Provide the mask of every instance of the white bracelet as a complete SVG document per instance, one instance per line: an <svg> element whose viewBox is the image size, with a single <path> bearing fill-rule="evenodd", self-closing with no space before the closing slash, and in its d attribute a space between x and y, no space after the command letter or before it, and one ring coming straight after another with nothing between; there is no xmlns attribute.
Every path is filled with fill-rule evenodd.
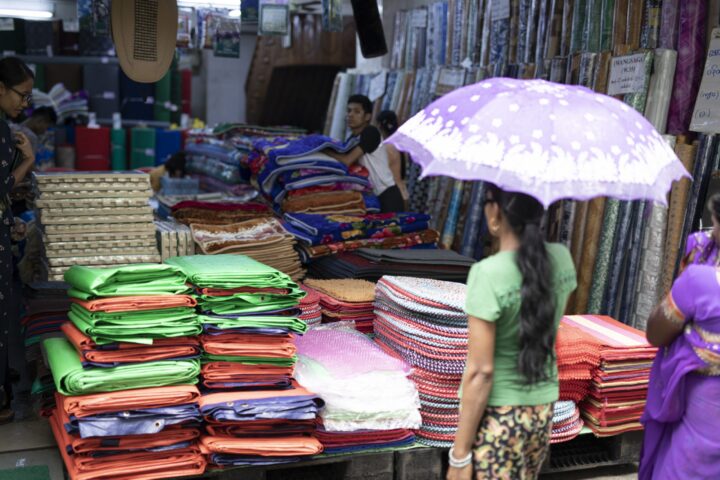
<svg viewBox="0 0 720 480"><path fill-rule="evenodd" d="M456 459L454 456L454 447L451 447L448 454L449 465L454 468L464 468L472 463L473 455L470 451L465 458L461 459Z"/></svg>

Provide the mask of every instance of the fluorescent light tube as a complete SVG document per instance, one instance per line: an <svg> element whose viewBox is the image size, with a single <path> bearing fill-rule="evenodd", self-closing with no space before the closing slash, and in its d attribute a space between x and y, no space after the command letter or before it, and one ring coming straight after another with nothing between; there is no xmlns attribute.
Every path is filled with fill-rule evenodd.
<svg viewBox="0 0 720 480"><path fill-rule="evenodd" d="M186 7L206 7L217 8L240 9L241 4L241 0L178 0L178 5Z"/></svg>
<svg viewBox="0 0 720 480"><path fill-rule="evenodd" d="M13 17L29 19L51 19L53 16L52 11L40 10L14 9L0 8L0 17Z"/></svg>

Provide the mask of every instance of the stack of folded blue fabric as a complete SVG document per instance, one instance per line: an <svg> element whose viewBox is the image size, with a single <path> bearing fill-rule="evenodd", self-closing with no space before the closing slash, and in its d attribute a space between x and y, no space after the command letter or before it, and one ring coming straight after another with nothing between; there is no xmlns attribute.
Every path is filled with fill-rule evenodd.
<svg viewBox="0 0 720 480"><path fill-rule="evenodd" d="M285 139L260 139L254 143L254 149L247 159L253 176L253 182L264 196L273 203L278 211L289 211L289 199L310 195L326 195L328 199L328 207L338 206L356 199L364 203L364 211L379 211L379 202L372 192L367 170L356 165L350 168L321 151L330 149L343 154L356 146L356 142L342 144L322 135L310 135L295 140ZM303 211L294 209L290 211Z"/></svg>
<svg viewBox="0 0 720 480"><path fill-rule="evenodd" d="M206 191L221 191L233 193L237 193L239 186L248 183L249 177L249 171L241 166L243 154L233 146L223 141L208 137L197 137L190 140L185 148L188 153L187 169L191 175L199 180L201 188Z"/></svg>

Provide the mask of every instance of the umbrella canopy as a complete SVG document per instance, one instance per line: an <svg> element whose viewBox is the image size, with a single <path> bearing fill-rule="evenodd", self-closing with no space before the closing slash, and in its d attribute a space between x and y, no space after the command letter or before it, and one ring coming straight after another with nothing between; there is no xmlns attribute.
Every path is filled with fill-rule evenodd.
<svg viewBox="0 0 720 480"><path fill-rule="evenodd" d="M620 101L579 86L570 86L539 80L521 80L505 78L494 78L458 89L438 99L406 122L385 141L410 154L423 168L422 176L443 175L462 180L481 180L491 182L503 189L532 195L546 206L562 198L584 200L599 196L609 196L625 200L646 199L666 204L666 195L673 181L690 176L666 141L641 114Z"/></svg>

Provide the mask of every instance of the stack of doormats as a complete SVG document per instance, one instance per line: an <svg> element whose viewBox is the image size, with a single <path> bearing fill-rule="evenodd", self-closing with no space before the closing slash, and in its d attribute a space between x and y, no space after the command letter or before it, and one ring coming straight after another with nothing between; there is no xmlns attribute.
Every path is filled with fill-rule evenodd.
<svg viewBox="0 0 720 480"><path fill-rule="evenodd" d="M649 379L652 362L658 350L649 344L643 332L621 323L609 317L584 315L582 316L565 316L562 323L577 328L590 335L595 342L587 348L594 350L599 358L599 362L593 370L593 375L588 396L580 405L581 414L587 426L598 436L612 436L629 431L643 429L639 421L645 406Z"/></svg>
<svg viewBox="0 0 720 480"><path fill-rule="evenodd" d="M373 303L375 299L375 284L362 280L349 279L337 280L323 280L307 279L304 283L306 288L317 293L322 311L322 322L326 323L351 321L355 323L355 328L362 333L372 333L375 316Z"/></svg>
<svg viewBox="0 0 720 480"><path fill-rule="evenodd" d="M583 421L580 417L580 411L576 403L572 401L557 401L554 405L551 439L551 443L561 443L571 440L579 435L584 425Z"/></svg>
<svg viewBox="0 0 720 480"><path fill-rule="evenodd" d="M589 392L593 374L600 364L600 351L596 348L597 342L596 338L586 331L573 325L567 319L563 318L560 323L556 339L556 353L560 393L559 396L560 400L569 400L577 403L582 402Z"/></svg>
<svg viewBox="0 0 720 480"><path fill-rule="evenodd" d="M141 476L174 477L203 474L206 464L199 447L200 436L197 381L200 371L200 349L197 335L202 331L195 310L196 300L188 295L187 278L178 268L159 264L145 264L103 269L74 266L65 274L72 303L69 314L70 321L61 327L67 338L54 338L43 341L57 391L56 406L50 419L53 432L71 477L88 479L114 475L130 478Z"/></svg>
<svg viewBox="0 0 720 480"><path fill-rule="evenodd" d="M195 244L192 235L191 229L185 225L171 221L155 221L156 231L156 238L161 257L163 261L176 256L189 256L195 254Z"/></svg>
<svg viewBox="0 0 720 480"><path fill-rule="evenodd" d="M305 297L301 299L299 307L300 307L301 311L299 318L303 321L310 327L319 325L322 321L322 308L320 304L320 297L317 292L303 285L299 287L307 293Z"/></svg>
<svg viewBox="0 0 720 480"><path fill-rule="evenodd" d="M299 360L297 370L298 381L320 396L326 402L319 419L317 436L325 448L325 453L345 453L370 450L394 449L412 444L416 440L412 430L420 427L421 422L418 393L412 381L408 379L410 368L402 361L385 353L367 337L349 328L330 328L322 327L310 331L298 340Z"/></svg>
<svg viewBox="0 0 720 480"><path fill-rule="evenodd" d="M377 283L375 306L376 319L375 324L376 341L385 351L400 357L414 368L411 377L415 382L420 393L422 425L417 433L419 441L430 446L451 447L457 429L459 402L458 394L467 356L467 316L464 311L466 295L466 286L462 284L409 277L398 277L386 276Z"/></svg>
<svg viewBox="0 0 720 480"><path fill-rule="evenodd" d="M473 258L463 256L451 250L433 249L387 249L361 248L355 251L314 259L308 266L309 277L328 279L335 278L357 278L376 282L383 276L407 276L465 283L470 269L475 262Z"/></svg>
<svg viewBox="0 0 720 480"><path fill-rule="evenodd" d="M68 312L71 302L67 295L68 285L63 282L37 282L24 287L22 297L24 301L24 311L20 321L24 340L24 354L28 372L33 381L31 393L34 398L33 404L40 413L49 412L54 404L54 389L52 377L46 365L42 355L42 341L48 338L63 337L61 326L68 321Z"/></svg>
<svg viewBox="0 0 720 480"><path fill-rule="evenodd" d="M275 268L288 275L294 280L300 280L305 273L295 247L295 238L285 230L281 222L274 218L259 218L226 225L219 225L196 223L191 225L194 240L202 252L207 255L226 254L239 254L246 255L260 262Z"/></svg>
<svg viewBox="0 0 720 480"><path fill-rule="evenodd" d="M296 356L295 336L307 331L307 325L297 318L299 300L305 294L287 275L243 255L208 256L178 257L167 261L185 271L199 298L204 334L200 337L204 353L203 384L205 388L223 392L204 395L199 404L208 427L202 441L212 464L219 467L281 463L320 453L322 446L312 435L318 411L322 405L321 400L292 381Z"/></svg>
<svg viewBox="0 0 720 480"><path fill-rule="evenodd" d="M24 304L24 314L21 320L23 331L25 348L40 344L44 339L62 335L59 327L69 319L67 315L71 302L67 295L67 289L68 285L63 282L38 282L25 286L23 294Z"/></svg>
<svg viewBox="0 0 720 480"><path fill-rule="evenodd" d="M189 226L194 223L218 225L226 225L259 218L273 217L274 216L269 206L263 203L251 202L232 202L227 198L221 198L221 201L209 201L187 200L174 204L171 208L172 216L179 222Z"/></svg>
<svg viewBox="0 0 720 480"><path fill-rule="evenodd" d="M73 265L102 267L128 264L161 262L156 243L152 210L148 203L152 191L147 174L131 172L94 172L44 173L36 172L34 176L37 216L38 222L43 231L44 258L48 271L48 280L61 281L65 272Z"/></svg>

